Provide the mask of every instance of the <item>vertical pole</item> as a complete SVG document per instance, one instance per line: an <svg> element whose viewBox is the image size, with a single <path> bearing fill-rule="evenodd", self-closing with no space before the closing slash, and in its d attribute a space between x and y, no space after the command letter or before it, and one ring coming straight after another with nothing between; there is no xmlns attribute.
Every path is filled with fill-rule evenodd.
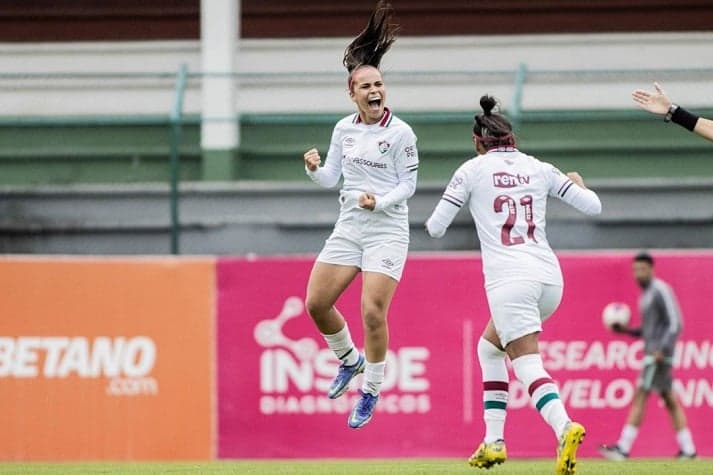
<svg viewBox="0 0 713 475"><path fill-rule="evenodd" d="M512 110L510 115L512 120L513 130L516 134L519 132L522 120L522 98L524 85L527 74L527 65L524 63L520 63L516 72L514 86L514 90Z"/></svg>
<svg viewBox="0 0 713 475"><path fill-rule="evenodd" d="M178 185L180 177L180 147L182 127L182 120L183 102L187 76L187 65L182 63L177 74L174 103L170 118L170 126L171 130L170 139L170 206L171 228L171 253L175 255L180 254L180 237L179 204Z"/></svg>
<svg viewBox="0 0 713 475"><path fill-rule="evenodd" d="M237 89L235 75L235 61L239 36L240 4L239 0L201 0L201 7L202 100L201 146L202 150L202 176L204 180L228 180L233 179L234 161L239 144L239 131L236 116L236 107Z"/></svg>

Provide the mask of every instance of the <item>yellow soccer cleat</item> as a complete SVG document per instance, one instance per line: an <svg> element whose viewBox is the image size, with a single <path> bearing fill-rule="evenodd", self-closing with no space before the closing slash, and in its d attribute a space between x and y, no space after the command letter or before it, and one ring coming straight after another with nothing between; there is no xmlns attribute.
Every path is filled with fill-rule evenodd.
<svg viewBox="0 0 713 475"><path fill-rule="evenodd" d="M508 457L504 440L501 439L491 443L487 443L483 442L468 460L469 465L475 467L488 469L495 465L504 463Z"/></svg>
<svg viewBox="0 0 713 475"><path fill-rule="evenodd" d="M560 438L557 453L557 458L555 475L571 475L575 474L576 468L576 453L586 434L585 429L581 424L574 422L568 422Z"/></svg>

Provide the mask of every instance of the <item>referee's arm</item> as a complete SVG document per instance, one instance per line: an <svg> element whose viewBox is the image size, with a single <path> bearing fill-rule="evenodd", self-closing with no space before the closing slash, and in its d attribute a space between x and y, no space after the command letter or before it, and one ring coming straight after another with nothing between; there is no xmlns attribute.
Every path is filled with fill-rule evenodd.
<svg viewBox="0 0 713 475"><path fill-rule="evenodd" d="M695 114L690 112L671 101L658 83L654 83L654 91L649 91L638 89L632 92L632 98L641 108L650 112L664 117L664 121L675 123L709 140L713 141L713 120L700 117Z"/></svg>
<svg viewBox="0 0 713 475"><path fill-rule="evenodd" d="M713 141L713 120L703 118L699 118L693 131L699 135L709 140Z"/></svg>

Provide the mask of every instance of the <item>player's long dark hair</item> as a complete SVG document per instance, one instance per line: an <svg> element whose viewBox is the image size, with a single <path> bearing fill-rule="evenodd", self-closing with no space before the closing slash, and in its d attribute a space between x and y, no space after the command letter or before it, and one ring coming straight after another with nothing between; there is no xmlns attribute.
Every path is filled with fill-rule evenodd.
<svg viewBox="0 0 713 475"><path fill-rule="evenodd" d="M389 49L396 39L399 26L391 22L394 10L390 3L385 0L379 0L365 28L346 48L343 59L343 63L350 75L349 84L351 89L351 74L361 66L372 66L378 69L382 58Z"/></svg>
<svg viewBox="0 0 713 475"><path fill-rule="evenodd" d="M486 148L490 148L500 146L515 146L515 139L512 130L512 125L504 116L497 112L493 112L497 105L497 100L490 95L485 95L480 98L480 103L483 113L475 116L473 130L474 137L483 144Z"/></svg>

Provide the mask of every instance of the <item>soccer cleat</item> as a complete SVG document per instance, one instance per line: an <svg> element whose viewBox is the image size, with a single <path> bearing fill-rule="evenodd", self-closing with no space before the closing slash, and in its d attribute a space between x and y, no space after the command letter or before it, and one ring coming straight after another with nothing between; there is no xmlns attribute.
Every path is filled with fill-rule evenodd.
<svg viewBox="0 0 713 475"><path fill-rule="evenodd" d="M380 396L359 390L361 396L351 413L348 422L349 427L356 429L365 426L371 419L377 402Z"/></svg>
<svg viewBox="0 0 713 475"><path fill-rule="evenodd" d="M468 461L469 465L475 467L488 469L495 465L501 464L507 460L507 452L504 440L500 439L491 443L481 443L477 450L472 454Z"/></svg>
<svg viewBox="0 0 713 475"><path fill-rule="evenodd" d="M574 422L568 422L560 438L557 453L557 458L555 475L573 475L576 470L576 454L579 446L582 442L586 432L584 428L581 424Z"/></svg>
<svg viewBox="0 0 713 475"><path fill-rule="evenodd" d="M354 365L348 366L344 364L340 365L337 375L330 385L328 392L328 397L331 399L335 399L339 397L347 391L350 383L356 376L364 371L365 367L365 360L364 356L360 354L358 360Z"/></svg>
<svg viewBox="0 0 713 475"><path fill-rule="evenodd" d="M605 458L609 460L616 461L623 461L628 458L628 454L624 452L616 445L601 445L598 449L601 455Z"/></svg>
<svg viewBox="0 0 713 475"><path fill-rule="evenodd" d="M694 451L694 453L686 453L681 450L676 454L676 459L681 460L692 460L696 459L697 455Z"/></svg>

